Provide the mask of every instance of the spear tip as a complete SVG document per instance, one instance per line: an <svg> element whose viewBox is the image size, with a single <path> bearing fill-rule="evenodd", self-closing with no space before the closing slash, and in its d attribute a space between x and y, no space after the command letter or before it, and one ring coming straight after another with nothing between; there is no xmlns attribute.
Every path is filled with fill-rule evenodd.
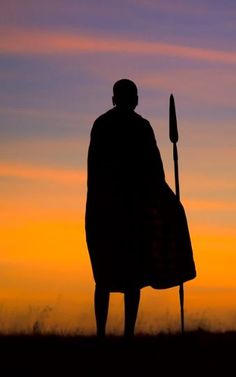
<svg viewBox="0 0 236 377"><path fill-rule="evenodd" d="M170 96L169 109L169 136L172 143L177 143L178 141L178 136L177 121L176 114L174 97L172 93Z"/></svg>

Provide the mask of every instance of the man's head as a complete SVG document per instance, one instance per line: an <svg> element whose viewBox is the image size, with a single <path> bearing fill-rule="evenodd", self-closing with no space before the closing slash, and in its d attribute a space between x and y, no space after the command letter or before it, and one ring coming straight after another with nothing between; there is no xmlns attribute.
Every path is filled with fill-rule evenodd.
<svg viewBox="0 0 236 377"><path fill-rule="evenodd" d="M130 80L126 79L121 79L114 84L113 89L113 98L112 96L113 105L115 105L119 108L126 109L130 109L134 110L138 103L138 91L136 86L135 83Z"/></svg>

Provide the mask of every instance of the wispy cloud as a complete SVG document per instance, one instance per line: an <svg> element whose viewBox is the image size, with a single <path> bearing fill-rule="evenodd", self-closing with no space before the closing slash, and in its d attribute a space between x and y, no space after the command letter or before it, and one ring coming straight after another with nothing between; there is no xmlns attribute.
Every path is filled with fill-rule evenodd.
<svg viewBox="0 0 236 377"><path fill-rule="evenodd" d="M216 212L226 211L231 213L236 211L236 204L229 201L215 200L214 201L210 200L196 200L186 199L185 202L186 207L187 207L192 211L200 211L198 212L207 211L218 211Z"/></svg>
<svg viewBox="0 0 236 377"><path fill-rule="evenodd" d="M198 14L202 15L205 12L209 10L209 5L197 2L193 3L185 0L178 1L178 2L174 1L156 0L157 1L149 0L129 0L134 6L137 5L144 7L146 9L157 10L178 14Z"/></svg>
<svg viewBox="0 0 236 377"><path fill-rule="evenodd" d="M176 69L166 72L162 72L161 74L155 73L150 73L143 75L140 81L144 85L149 88L167 90L170 92L172 88L176 88L177 93L187 96L190 99L197 99L198 103L203 102L206 104L217 104L223 106L235 106L236 85L236 80L232 71L224 71L217 69L206 69Z"/></svg>
<svg viewBox="0 0 236 377"><path fill-rule="evenodd" d="M125 39L114 37L110 37L71 33L55 32L46 32L19 30L1 29L0 54L18 54L22 55L26 54L41 55L66 54L106 53L121 53L147 55L162 55L170 57L176 57L186 59L232 64L236 64L236 51L232 52L199 48L183 45L174 44L133 39Z"/></svg>
<svg viewBox="0 0 236 377"><path fill-rule="evenodd" d="M59 183L64 184L85 184L86 180L86 172L82 170L62 169L56 169L45 167L32 166L23 164L13 164L8 163L4 164L0 164L0 177L15 177L23 179L35 180L40 181L50 181Z"/></svg>
<svg viewBox="0 0 236 377"><path fill-rule="evenodd" d="M8 106L4 107L0 107L0 115L9 115L13 116L33 118L42 119L57 120L59 119L65 121L70 122L70 125L78 122L79 121L85 122L89 124L94 116L90 114L81 114L80 112L70 111L64 111L64 109L59 109L55 110L47 109L43 108L39 109L31 107L25 108L27 107L15 107Z"/></svg>

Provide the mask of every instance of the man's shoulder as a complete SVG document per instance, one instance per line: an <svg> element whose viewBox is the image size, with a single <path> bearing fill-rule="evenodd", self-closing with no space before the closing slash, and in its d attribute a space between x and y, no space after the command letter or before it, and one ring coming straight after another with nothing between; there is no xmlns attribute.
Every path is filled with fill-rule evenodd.
<svg viewBox="0 0 236 377"><path fill-rule="evenodd" d="M144 133L144 135L148 135L153 134L153 130L151 125L148 119L145 118L139 114L135 112L134 112L136 119L135 123L137 124L135 125L139 125L140 132Z"/></svg>
<svg viewBox="0 0 236 377"><path fill-rule="evenodd" d="M100 123L106 122L108 120L114 116L114 109L111 109L103 113L96 118L94 122L95 124Z"/></svg>
<svg viewBox="0 0 236 377"><path fill-rule="evenodd" d="M150 126L150 122L148 120L138 113L134 112L134 116L136 117L137 121L138 121L143 124L149 126Z"/></svg>
<svg viewBox="0 0 236 377"><path fill-rule="evenodd" d="M107 128L106 125L108 124L112 117L112 109L105 112L103 113L96 118L94 122L91 130L91 134L94 135L98 133L101 133L101 131L106 129Z"/></svg>

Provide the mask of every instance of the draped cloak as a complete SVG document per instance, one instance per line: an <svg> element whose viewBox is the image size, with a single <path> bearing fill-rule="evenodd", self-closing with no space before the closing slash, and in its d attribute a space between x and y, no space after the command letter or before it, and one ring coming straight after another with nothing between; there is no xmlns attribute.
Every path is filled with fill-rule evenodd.
<svg viewBox="0 0 236 377"><path fill-rule="evenodd" d="M132 110L124 111L114 108L96 119L92 127L88 155L87 178L87 195L85 224L87 245L91 261L94 278L96 283L111 291L122 292L130 288L140 288L151 285L155 288L166 288L195 277L195 271L189 234L184 210L165 181L163 165L152 127L148 121ZM175 255L175 241L178 237L182 242L181 246L186 250L182 259ZM184 261L187 268L187 274L183 273L180 268ZM175 256L173 261L168 253ZM177 227L172 218L179 223Z"/></svg>

